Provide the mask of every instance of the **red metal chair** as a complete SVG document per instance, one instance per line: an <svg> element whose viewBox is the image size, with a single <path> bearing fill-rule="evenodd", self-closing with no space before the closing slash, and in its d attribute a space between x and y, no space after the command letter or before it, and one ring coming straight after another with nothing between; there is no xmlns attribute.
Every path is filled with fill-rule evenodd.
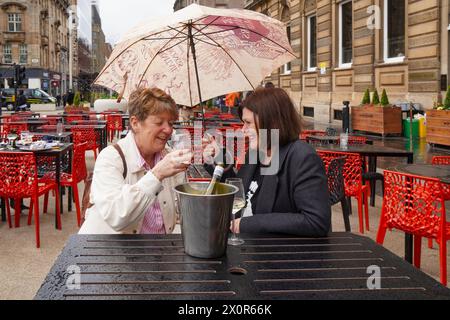
<svg viewBox="0 0 450 320"><path fill-rule="evenodd" d="M56 209L57 227L61 230L61 222L59 206L59 192L56 183L52 182L38 182L36 159L34 153L14 152L0 152L0 162L2 165L2 170L0 170L0 197L6 199L10 198L15 200L15 226L20 227L20 222L21 200L24 198L31 198L30 214L34 207L36 242L37 249L40 247L39 205L38 197L47 193L54 189L56 196ZM10 220L10 214L9 201L6 201L7 211ZM31 225L31 214L28 220L28 224Z"/></svg>
<svg viewBox="0 0 450 320"><path fill-rule="evenodd" d="M71 114L66 117L66 123L70 124L71 123L74 121L79 121L83 120L83 115L75 115Z"/></svg>
<svg viewBox="0 0 450 320"><path fill-rule="evenodd" d="M387 229L398 229L413 235L414 237L414 265L420 269L421 247L421 241L422 237L436 239L440 247L440 261L441 283L446 286L447 282L446 248L447 242L450 238L450 225L446 220L445 204L443 198L443 192L441 183L438 179L428 178L385 170L384 172L385 182L385 194L383 198L383 204L380 222L376 240L379 244L383 244Z"/></svg>
<svg viewBox="0 0 450 320"><path fill-rule="evenodd" d="M326 131L312 130L303 130L300 134L299 139L303 141L306 141L307 136L310 135L324 136L326 135Z"/></svg>
<svg viewBox="0 0 450 320"><path fill-rule="evenodd" d="M4 132L7 134L11 132L15 132L16 134L20 135L22 131L28 131L28 125L27 123L17 124L6 123L5 125L4 123Z"/></svg>
<svg viewBox="0 0 450 320"><path fill-rule="evenodd" d="M87 177L87 171L85 157L85 153L87 145L87 141L78 145L74 145L74 149L72 162L71 173L61 173L60 184L65 187L71 187L73 191L75 206L76 206L77 220L78 226L81 227L81 211L79 195L78 188L78 183L84 181ZM55 174L56 173L52 172L45 175L41 180L44 181L55 181ZM48 212L47 211L48 203L48 193L46 193L44 201L44 213Z"/></svg>
<svg viewBox="0 0 450 320"><path fill-rule="evenodd" d="M366 137L356 136L348 136L348 145L363 145L367 143L367 139Z"/></svg>
<svg viewBox="0 0 450 320"><path fill-rule="evenodd" d="M92 150L94 153L95 161L97 157L97 150L99 147L98 143L96 143L100 140L94 128L79 128L73 127L72 130L72 136L74 145L81 144L87 141L86 150Z"/></svg>
<svg viewBox="0 0 450 320"><path fill-rule="evenodd" d="M109 139L112 143L114 136L123 131L122 122L122 116L120 115L110 114L108 115L107 116L107 130Z"/></svg>
<svg viewBox="0 0 450 320"><path fill-rule="evenodd" d="M369 207L368 199L369 193L369 189L362 181L362 157L358 154L354 153L342 152L316 151L323 161L327 171L330 163L334 158L346 157L343 174L344 174L345 190L346 197L357 197L358 205L359 229L360 233L364 233L364 229L363 208L364 210L364 216L366 223L366 230L370 232L369 222L368 205Z"/></svg>
<svg viewBox="0 0 450 320"><path fill-rule="evenodd" d="M450 156L434 156L432 159L432 164L437 165L450 165ZM444 201L450 200L450 185L444 184L443 185Z"/></svg>

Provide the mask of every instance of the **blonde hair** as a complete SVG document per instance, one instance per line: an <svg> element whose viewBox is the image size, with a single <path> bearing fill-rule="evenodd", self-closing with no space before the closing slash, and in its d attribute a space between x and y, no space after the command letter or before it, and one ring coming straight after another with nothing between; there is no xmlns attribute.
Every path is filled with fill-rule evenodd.
<svg viewBox="0 0 450 320"><path fill-rule="evenodd" d="M168 94L162 90L158 88L139 88L130 95L128 103L129 107L129 111L130 117L134 116L141 122L146 120L148 116L153 115L158 115L163 113L167 113L172 116L174 120L178 119L178 109L176 104L172 97Z"/></svg>

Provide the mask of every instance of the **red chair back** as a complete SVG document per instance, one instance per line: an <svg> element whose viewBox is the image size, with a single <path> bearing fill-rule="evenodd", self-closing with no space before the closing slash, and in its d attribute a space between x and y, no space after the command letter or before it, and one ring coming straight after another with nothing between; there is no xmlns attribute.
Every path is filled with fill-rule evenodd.
<svg viewBox="0 0 450 320"><path fill-rule="evenodd" d="M367 139L366 137L354 136L349 136L348 139L348 144L351 145L363 145L367 143Z"/></svg>
<svg viewBox="0 0 450 320"><path fill-rule="evenodd" d="M445 225L446 221L445 212L445 205L442 199L442 187L440 181L437 179L406 174L385 170L384 175L385 195L384 193L382 214L388 228L395 228L416 235L429 238L436 238L441 227Z"/></svg>
<svg viewBox="0 0 450 320"><path fill-rule="evenodd" d="M72 134L73 142L75 145L85 143L86 141L86 150L93 150L97 149L98 145L97 144L98 138L94 128L72 128Z"/></svg>
<svg viewBox="0 0 450 320"><path fill-rule="evenodd" d="M300 140L306 140L306 137L310 135L324 136L326 135L326 131L312 130L303 130L300 134Z"/></svg>
<svg viewBox="0 0 450 320"><path fill-rule="evenodd" d="M74 179L77 183L82 181L86 179L87 177L87 171L85 157L85 153L87 149L87 142L83 142L85 143L75 144L74 147L72 166L72 179Z"/></svg>
<svg viewBox="0 0 450 320"><path fill-rule="evenodd" d="M2 165L2 170L0 170L0 197L9 198L27 198L32 196L34 192L37 192L37 180L38 182L36 160L34 153L16 152L0 152L0 162Z"/></svg>
<svg viewBox="0 0 450 320"><path fill-rule="evenodd" d="M73 122L74 121L79 121L83 120L83 115L71 115L66 117L66 122L69 123Z"/></svg>
<svg viewBox="0 0 450 320"><path fill-rule="evenodd" d="M7 134L11 132L15 132L16 134L20 135L22 131L28 131L28 124L26 123L19 124L15 124L7 123L9 124L4 124L4 131Z"/></svg>
<svg viewBox="0 0 450 320"><path fill-rule="evenodd" d="M432 164L439 165L450 165L450 156L434 156L432 160Z"/></svg>
<svg viewBox="0 0 450 320"><path fill-rule="evenodd" d="M107 114L107 129L110 130L114 130L121 131L123 130L122 125L122 116L120 115L109 114L108 116Z"/></svg>
<svg viewBox="0 0 450 320"><path fill-rule="evenodd" d="M328 171L328 167L331 161L336 158L342 157L346 157L343 174L345 183L346 197L357 193L362 186L362 165L363 161L361 156L355 153L341 152L320 151L322 150L316 152L318 153L324 163L326 171Z"/></svg>

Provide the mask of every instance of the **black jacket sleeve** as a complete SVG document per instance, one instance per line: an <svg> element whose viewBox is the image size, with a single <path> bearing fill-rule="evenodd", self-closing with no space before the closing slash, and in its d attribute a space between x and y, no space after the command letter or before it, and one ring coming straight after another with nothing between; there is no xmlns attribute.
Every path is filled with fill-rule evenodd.
<svg viewBox="0 0 450 320"><path fill-rule="evenodd" d="M325 236L329 233L331 225L331 207L329 201L329 197L327 179L321 159L311 147L307 145L296 144L287 156L278 175L278 190L275 203L282 201L288 201L292 203L290 212L278 212L275 206L273 212L261 214L256 213L251 217L242 218L240 224L240 233L283 233L301 236L319 237ZM260 193L259 197L265 197Z"/></svg>

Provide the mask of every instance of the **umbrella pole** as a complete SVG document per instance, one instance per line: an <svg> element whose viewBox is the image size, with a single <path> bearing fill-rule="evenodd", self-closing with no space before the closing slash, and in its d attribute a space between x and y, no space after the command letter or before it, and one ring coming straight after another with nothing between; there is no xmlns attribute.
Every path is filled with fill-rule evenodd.
<svg viewBox="0 0 450 320"><path fill-rule="evenodd" d="M188 23L188 37L190 42L190 46L193 58L195 70L197 85L199 98L201 110L202 110L202 124L204 127L204 106L202 100L200 85L198 70L196 58L196 53L192 32L192 23Z"/></svg>

